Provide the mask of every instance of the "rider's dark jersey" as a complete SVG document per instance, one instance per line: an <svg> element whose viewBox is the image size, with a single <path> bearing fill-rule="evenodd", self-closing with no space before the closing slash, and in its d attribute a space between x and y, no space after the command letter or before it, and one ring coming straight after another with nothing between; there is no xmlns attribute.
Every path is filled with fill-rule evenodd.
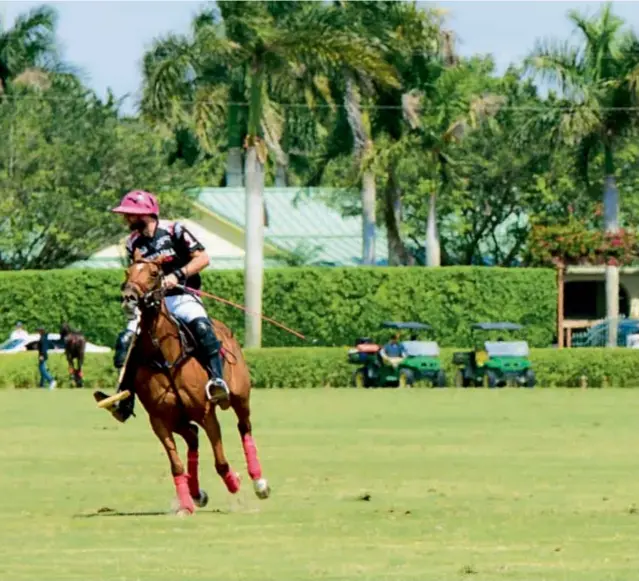
<svg viewBox="0 0 639 581"><path fill-rule="evenodd" d="M184 266L191 260L191 253L195 251L205 251L204 246L180 223L160 220L152 238L135 231L127 238L126 246L129 260L132 261L136 249L144 259L152 260L164 255L164 261L161 266L163 273L167 275ZM189 277L184 284L190 288L199 289L201 285L201 278L198 273ZM175 288L167 291L166 295L184 294L181 289Z"/></svg>

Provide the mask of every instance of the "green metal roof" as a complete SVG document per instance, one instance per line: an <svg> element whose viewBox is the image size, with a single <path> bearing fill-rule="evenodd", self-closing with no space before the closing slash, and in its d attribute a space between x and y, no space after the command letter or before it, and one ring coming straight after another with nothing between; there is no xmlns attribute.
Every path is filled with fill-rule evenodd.
<svg viewBox="0 0 639 581"><path fill-rule="evenodd" d="M68 269L110 269L115 268L122 269L126 267L117 257L91 257L85 260L79 260L67 266ZM232 256L228 257L222 257L216 256L208 268L216 270L235 270L244 268L244 258ZM264 258L264 264L265 268L283 266L284 262L274 259Z"/></svg>
<svg viewBox="0 0 639 581"><path fill-rule="evenodd" d="M338 211L329 207L320 198L330 194L331 189L301 188L265 188L264 196L269 221L265 231L265 241L287 253L293 253L304 264L339 266L355 266L361 264L362 248L362 217L342 217ZM243 187L235 188L205 188L195 190L198 203L214 214L243 230L245 226L245 191ZM123 262L118 256L98 256L94 255L84 260L77 261L66 268L123 268ZM378 265L388 264L387 240L384 229L379 226L376 230L375 256ZM209 268L218 269L242 269L245 263L242 256L216 256ZM266 268L287 265L285 258L265 257L264 264Z"/></svg>
<svg viewBox="0 0 639 581"><path fill-rule="evenodd" d="M298 252L306 256L308 264L327 264L339 266L357 265L361 264L362 248L362 217L342 217L338 211L327 206L319 197L331 191L326 189L288 187L290 188L265 188L264 198L268 214L268 225L265 229L265 240L273 245L286 251ZM235 188L204 188L197 190L197 201L212 212L243 229L245 225L245 191L243 187ZM388 261L387 240L384 230L378 226L376 230L375 257L377 265L386 265Z"/></svg>

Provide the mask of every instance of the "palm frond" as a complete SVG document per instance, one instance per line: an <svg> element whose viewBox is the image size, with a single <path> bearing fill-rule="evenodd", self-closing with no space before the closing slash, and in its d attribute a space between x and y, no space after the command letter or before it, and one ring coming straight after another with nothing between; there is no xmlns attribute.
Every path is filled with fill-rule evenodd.
<svg viewBox="0 0 639 581"><path fill-rule="evenodd" d="M336 10L329 10L320 3L309 3L308 8L302 12L297 14L279 28L268 49L286 62L297 62L305 64L316 70L327 72L343 66L367 75L380 83L390 86L399 87L400 83L394 67L388 63L384 57L383 50L373 42L353 33L350 26L344 21L344 17Z"/></svg>
<svg viewBox="0 0 639 581"><path fill-rule="evenodd" d="M586 78L581 55L579 49L567 43L559 43L549 40L538 42L530 56L525 59L524 64L527 71L556 86L565 96L578 98L583 91Z"/></svg>
<svg viewBox="0 0 639 581"><path fill-rule="evenodd" d="M598 102L594 101L586 104L577 104L562 114L559 126L559 134L562 140L569 144L574 144L578 143L590 134L597 133L601 134L602 124L602 112L598 106Z"/></svg>
<svg viewBox="0 0 639 581"><path fill-rule="evenodd" d="M632 102L636 105L639 101L639 61L632 70L626 75L625 80L628 84L629 89Z"/></svg>
<svg viewBox="0 0 639 581"><path fill-rule="evenodd" d="M39 67L48 68L51 63L57 62L55 38L55 32L57 17L55 10L47 6L43 6L19 15L15 20L13 27L4 31L0 31L0 73L3 80L16 75L26 68Z"/></svg>
<svg viewBox="0 0 639 581"><path fill-rule="evenodd" d="M183 37L172 35L157 42L151 52L146 55L144 62L144 86L143 109L146 115L156 119L168 116L173 117L176 113L176 106L179 108L181 99L187 95L191 96L189 82L194 74L194 57L192 45Z"/></svg>
<svg viewBox="0 0 639 581"><path fill-rule="evenodd" d="M402 94L402 117L412 130L420 126L421 122L421 115L423 107L423 100L424 96L423 92L415 89Z"/></svg>
<svg viewBox="0 0 639 581"><path fill-rule="evenodd" d="M14 78L13 83L14 85L19 86L42 90L45 90L50 88L52 84L51 79L51 75L47 72L38 68L28 68Z"/></svg>
<svg viewBox="0 0 639 581"><path fill-rule="evenodd" d="M213 153L215 150L215 143L213 137L218 135L225 125L224 120L227 112L228 94L228 88L223 85L218 85L214 86L200 86L196 91L193 105L192 120L194 132L198 139L203 149L208 153Z"/></svg>
<svg viewBox="0 0 639 581"><path fill-rule="evenodd" d="M284 128L284 117L281 108L267 97L264 97L262 107L262 129L268 149L274 153L278 164L288 166L288 156L284 151L281 144Z"/></svg>

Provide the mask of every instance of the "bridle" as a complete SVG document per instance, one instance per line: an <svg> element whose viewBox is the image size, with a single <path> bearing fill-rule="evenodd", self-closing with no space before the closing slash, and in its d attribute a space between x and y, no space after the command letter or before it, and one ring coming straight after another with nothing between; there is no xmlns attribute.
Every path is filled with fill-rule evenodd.
<svg viewBox="0 0 639 581"><path fill-rule="evenodd" d="M157 276L157 282L152 288L148 290L139 283L128 280L121 285L122 303L123 309L132 312L139 306L141 310L159 309L165 293L162 283L162 275Z"/></svg>

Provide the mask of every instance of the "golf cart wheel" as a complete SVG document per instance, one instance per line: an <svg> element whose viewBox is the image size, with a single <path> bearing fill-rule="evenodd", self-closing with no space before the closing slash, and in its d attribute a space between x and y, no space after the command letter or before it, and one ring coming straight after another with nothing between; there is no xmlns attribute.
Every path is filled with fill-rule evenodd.
<svg viewBox="0 0 639 581"><path fill-rule="evenodd" d="M410 370L406 369L400 369L398 377L398 387L401 388L412 387L414 380L414 375Z"/></svg>
<svg viewBox="0 0 639 581"><path fill-rule="evenodd" d="M364 369L357 369L353 374L352 379L353 387L358 388L363 388L368 387L368 379L366 373Z"/></svg>
<svg viewBox="0 0 639 581"><path fill-rule="evenodd" d="M532 369L528 369L525 374L525 386L528 388L534 388L536 384L536 377L534 372Z"/></svg>
<svg viewBox="0 0 639 581"><path fill-rule="evenodd" d="M433 382L433 386L436 387L442 388L446 386L446 378L445 373L443 370L439 370Z"/></svg>
<svg viewBox="0 0 639 581"><path fill-rule="evenodd" d="M483 379L483 383L484 387L492 388L496 388L498 383L497 376L495 372L491 370L487 370L485 374Z"/></svg>

